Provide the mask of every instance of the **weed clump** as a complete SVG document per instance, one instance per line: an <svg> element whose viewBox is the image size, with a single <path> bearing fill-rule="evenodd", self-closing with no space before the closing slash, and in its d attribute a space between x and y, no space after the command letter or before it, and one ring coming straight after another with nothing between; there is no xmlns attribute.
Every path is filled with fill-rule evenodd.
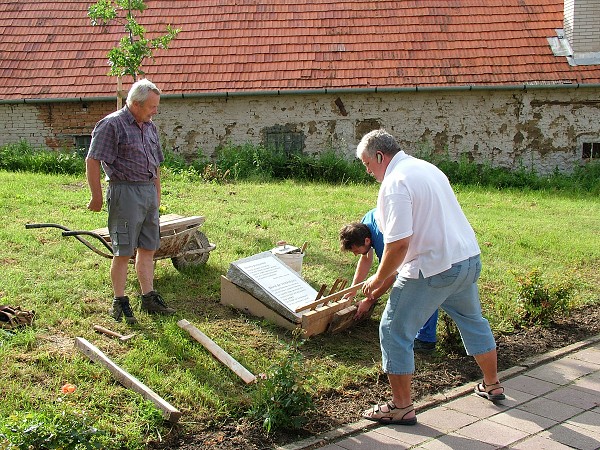
<svg viewBox="0 0 600 450"><path fill-rule="evenodd" d="M259 375L253 403L247 415L253 420L259 420L268 434L276 430L299 429L307 420L306 413L313 409L314 405L311 394L303 387L302 356L298 349L302 342L295 340L288 347L288 355L270 367L267 373Z"/></svg>
<svg viewBox="0 0 600 450"><path fill-rule="evenodd" d="M518 276L517 281L519 284L518 304L522 310L522 314L518 325L538 325L547 326L558 316L562 314L567 314L570 308L570 299L572 296L574 288L573 284L569 282L556 282L552 284L548 284L543 281L541 273L539 269L534 269L524 276Z"/></svg>

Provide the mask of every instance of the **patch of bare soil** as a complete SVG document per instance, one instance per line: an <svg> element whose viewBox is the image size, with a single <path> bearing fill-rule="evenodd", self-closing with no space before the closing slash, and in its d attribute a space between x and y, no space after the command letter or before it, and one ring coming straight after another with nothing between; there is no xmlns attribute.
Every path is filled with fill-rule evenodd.
<svg viewBox="0 0 600 450"><path fill-rule="evenodd" d="M386 375L381 375L376 379L366 380L362 383L346 387L343 391L328 392L315 399L317 409L303 429L293 433L282 433L266 436L260 425L238 422L225 423L195 435L178 435L175 428L166 440L151 447L157 449L175 449L186 450L208 448L227 450L236 449L270 449L326 432L341 426L360 420L360 413L374 402L389 399L390 393ZM498 367L501 371L517 365L530 357L558 349L596 335L600 334L600 305L591 305L571 312L570 316L545 327L535 327L519 330L511 334L497 336L498 352ZM413 381L413 400L417 401L433 393L446 391L479 379L480 372L473 358L466 356L460 343L444 342L444 350L449 353L442 358L437 355L416 355L417 368Z"/></svg>

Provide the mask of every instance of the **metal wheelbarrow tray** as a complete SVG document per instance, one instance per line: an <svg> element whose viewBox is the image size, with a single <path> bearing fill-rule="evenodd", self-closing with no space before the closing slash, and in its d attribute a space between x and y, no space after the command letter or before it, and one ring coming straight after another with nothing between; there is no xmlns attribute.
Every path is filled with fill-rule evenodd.
<svg viewBox="0 0 600 450"><path fill-rule="evenodd" d="M205 222L204 216L194 216L186 217L175 214L169 214L160 217L160 248L155 252L154 260L170 258L175 268L179 270L201 265L207 262L210 252L216 248L198 228ZM49 223L34 223L25 225L27 229L53 227L63 230L62 236L73 236L88 248L100 256L112 259L113 255L110 236L107 227L89 231L79 231L71 230L62 225ZM99 249L82 236L90 236L100 241L106 251ZM135 257L131 257L133 263Z"/></svg>

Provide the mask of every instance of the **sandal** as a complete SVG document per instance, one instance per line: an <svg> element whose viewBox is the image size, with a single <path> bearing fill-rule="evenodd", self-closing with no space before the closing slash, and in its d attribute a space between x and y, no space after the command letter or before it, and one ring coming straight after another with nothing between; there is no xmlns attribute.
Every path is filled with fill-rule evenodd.
<svg viewBox="0 0 600 450"><path fill-rule="evenodd" d="M395 404L391 401L384 403L375 405L362 413L362 417L383 424L415 425L417 422L416 416L411 418L405 419L406 415L415 410L412 403L404 408L397 408ZM381 409L383 406L387 407L388 411L384 411Z"/></svg>
<svg viewBox="0 0 600 450"><path fill-rule="evenodd" d="M504 389L499 382L490 385L486 385L484 381L477 384L474 390L477 395L487 399L493 402L505 399ZM492 391L496 390L501 388L502 392L498 394L492 394Z"/></svg>

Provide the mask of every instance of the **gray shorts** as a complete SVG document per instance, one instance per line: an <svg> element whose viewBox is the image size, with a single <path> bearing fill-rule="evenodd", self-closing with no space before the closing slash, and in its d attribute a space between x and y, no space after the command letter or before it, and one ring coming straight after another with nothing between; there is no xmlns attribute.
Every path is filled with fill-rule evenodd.
<svg viewBox="0 0 600 450"><path fill-rule="evenodd" d="M135 248L142 248L148 250L157 250L160 246L160 232L158 202L158 197L154 182L110 182L106 194L108 210L108 229L110 234L114 256L133 256Z"/></svg>

